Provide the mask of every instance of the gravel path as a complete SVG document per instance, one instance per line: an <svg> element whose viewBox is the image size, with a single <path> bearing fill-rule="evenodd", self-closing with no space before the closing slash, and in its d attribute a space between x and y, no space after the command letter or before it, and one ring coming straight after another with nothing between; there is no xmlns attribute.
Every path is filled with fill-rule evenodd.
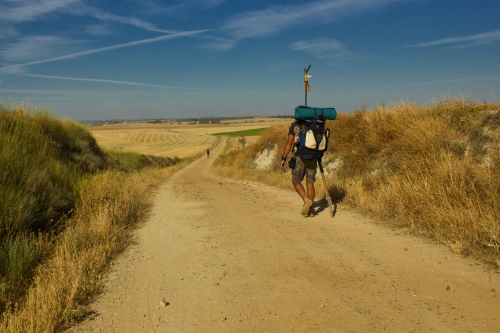
<svg viewBox="0 0 500 333"><path fill-rule="evenodd" d="M137 231L136 242L114 264L107 277L106 290L91 306L95 313L68 332L382 332L500 332L500 276L475 262L453 254L447 249L372 223L369 219L341 210L333 220L323 200L316 207L320 213L311 219L300 216L301 201L296 194L252 182L217 177L208 170L220 147L208 158L202 158L174 175L158 189L150 219Z"/></svg>

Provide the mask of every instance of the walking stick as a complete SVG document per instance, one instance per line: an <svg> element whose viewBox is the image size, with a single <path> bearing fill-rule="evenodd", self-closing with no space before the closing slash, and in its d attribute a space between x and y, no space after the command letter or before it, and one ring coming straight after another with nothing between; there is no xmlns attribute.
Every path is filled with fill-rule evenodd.
<svg viewBox="0 0 500 333"><path fill-rule="evenodd" d="M330 214L333 219L334 217L333 206L331 198L329 192L327 188L326 180L324 174L324 172L321 159L318 159L318 163L322 179L325 191L325 196L327 200L329 207Z"/></svg>

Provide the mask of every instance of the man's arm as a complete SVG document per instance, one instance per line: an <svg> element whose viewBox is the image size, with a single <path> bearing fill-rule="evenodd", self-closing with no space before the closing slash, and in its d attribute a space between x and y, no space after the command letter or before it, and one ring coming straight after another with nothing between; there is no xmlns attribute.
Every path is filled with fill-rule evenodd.
<svg viewBox="0 0 500 333"><path fill-rule="evenodd" d="M281 168L284 169L286 164L286 158L293 146L294 140L295 140L295 136L293 134L289 134L288 137L288 138L283 151L281 163Z"/></svg>

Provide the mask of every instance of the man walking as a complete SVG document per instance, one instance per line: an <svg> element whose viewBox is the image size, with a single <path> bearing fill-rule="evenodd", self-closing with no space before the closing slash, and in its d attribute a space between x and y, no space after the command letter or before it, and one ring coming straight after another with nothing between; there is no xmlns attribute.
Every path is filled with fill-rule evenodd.
<svg viewBox="0 0 500 333"><path fill-rule="evenodd" d="M210 149L208 149L206 150L207 158L209 158L210 153Z"/></svg>
<svg viewBox="0 0 500 333"><path fill-rule="evenodd" d="M315 196L315 190L314 186L317 164L317 159L313 158L307 159L303 158L304 153L315 158L315 154L310 154L310 150L306 147L300 147L300 141L299 139L301 128L299 121L295 120L291 125L288 132L288 137L283 151L281 163L281 168L285 169L287 156L292 149L295 148L295 154L290 158L289 166L292 170L292 182L296 191L301 197L304 203L301 212L302 215L309 216L314 213L312 208ZM302 184L305 175L306 179L306 184L307 192Z"/></svg>

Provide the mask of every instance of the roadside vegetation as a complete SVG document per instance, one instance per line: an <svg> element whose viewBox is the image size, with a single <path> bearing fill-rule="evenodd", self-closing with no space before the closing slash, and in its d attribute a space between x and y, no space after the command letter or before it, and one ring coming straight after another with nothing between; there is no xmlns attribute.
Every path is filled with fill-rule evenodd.
<svg viewBox="0 0 500 333"><path fill-rule="evenodd" d="M333 199L344 207L373 216L393 227L399 227L447 245L455 252L480 259L500 269L500 104L475 101L472 97L462 98L450 97L426 107L411 103L400 103L387 107L382 105L370 111L362 107L352 114L339 114L337 120L326 122L332 133L328 152L323 161L327 174L328 189ZM233 141L219 157L214 165L215 171L222 175L255 180L292 190L289 172L281 171L279 164L289 125L280 125L267 129L256 143L239 150ZM267 169L256 169L255 157L266 149L276 151L275 160ZM317 182L317 196L321 198L321 182Z"/></svg>
<svg viewBox="0 0 500 333"><path fill-rule="evenodd" d="M130 234L134 227L146 217L150 205L151 189L189 161L141 155L133 152L102 151L85 127L69 119L59 119L48 110L25 105L16 107L0 105L0 328L0 332L53 332L64 328L85 314L85 306L96 292L102 287L101 278L110 260L130 243Z"/></svg>

